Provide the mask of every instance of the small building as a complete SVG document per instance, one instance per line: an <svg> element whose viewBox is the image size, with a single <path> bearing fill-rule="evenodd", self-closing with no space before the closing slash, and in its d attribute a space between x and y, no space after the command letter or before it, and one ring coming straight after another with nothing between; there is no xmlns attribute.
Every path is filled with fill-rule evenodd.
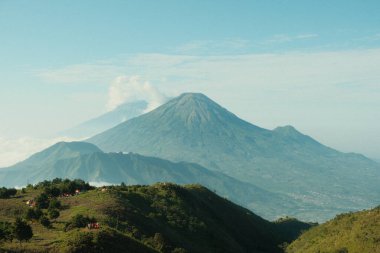
<svg viewBox="0 0 380 253"><path fill-rule="evenodd" d="M100 228L100 224L97 222L93 223L88 223L87 226L88 229L99 229Z"/></svg>
<svg viewBox="0 0 380 253"><path fill-rule="evenodd" d="M36 202L33 200L28 200L26 201L26 205L28 205L30 207L35 207L36 206Z"/></svg>

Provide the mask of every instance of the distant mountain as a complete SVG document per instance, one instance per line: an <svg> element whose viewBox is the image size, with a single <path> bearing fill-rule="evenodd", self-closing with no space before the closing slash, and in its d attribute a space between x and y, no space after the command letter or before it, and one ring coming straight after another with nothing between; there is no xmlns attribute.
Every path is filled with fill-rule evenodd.
<svg viewBox="0 0 380 253"><path fill-rule="evenodd" d="M316 252L337 253L362 253L366 252L371 253L380 253L380 206L374 209L355 213L340 214L335 218L304 233L287 248L286 253L312 253Z"/></svg>
<svg viewBox="0 0 380 253"><path fill-rule="evenodd" d="M367 208L380 202L380 168L379 164L361 155L352 153L343 153L327 147L308 136L301 133L291 126L280 127L273 130L263 129L239 118L204 95L196 93L185 93L150 112L122 123L117 126L95 136L87 140L108 152L135 152L145 155L160 157L175 161L185 161L194 162L213 170L221 172L238 179L258 186L266 190L284 193L296 200L300 205L306 207L300 209L297 217L301 217L308 220L324 220L344 211ZM309 210L308 205L319 206L317 209Z"/></svg>
<svg viewBox="0 0 380 253"><path fill-rule="evenodd" d="M294 210L299 208L291 198L281 194L276 194L217 172L209 170L197 164L184 162L175 163L158 158L142 156L137 154L104 153L93 144L78 142L67 143L63 142L55 144L51 147L32 156L28 159L13 166L0 170L0 186L22 186L28 183L35 183L56 178L68 178L72 179L79 178L87 181L117 184L123 182L129 185L136 184L151 184L159 182L171 182L179 184L185 184L196 183L201 184L215 191L219 194L239 204L249 208L268 219L275 219L282 216L295 214ZM311 204L308 208L314 208Z"/></svg>
<svg viewBox="0 0 380 253"><path fill-rule="evenodd" d="M64 136L76 138L85 138L106 130L119 124L127 120L140 115L144 113L148 106L147 101L138 101L125 103L119 106L115 109L100 116L93 119L87 121L79 125L67 130L63 131L59 133L60 136Z"/></svg>
<svg viewBox="0 0 380 253"><path fill-rule="evenodd" d="M21 243L2 241L0 248L0 252L122 252L145 253L159 252L164 253L186 252L193 253L215 252L232 253L282 253L282 249L278 245L294 240L302 229L308 229L310 224L295 222L283 224L270 222L247 210L221 197L204 187L197 185L191 185L181 186L169 183L161 183L148 186L119 186L107 187L105 191L98 189L93 189L71 197L59 198L65 208L60 209L60 215L56 221L52 220L52 228L46 228L37 222L30 222L35 235L28 243ZM31 209L24 203L29 199L36 196L47 187L59 187L59 182L55 179L56 183L46 182L37 185L36 189L30 188L11 199L0 199L0 220L13 221L16 215ZM101 225L101 229L79 229L74 226L81 226L81 222L73 223L73 218L78 215L94 217Z"/></svg>

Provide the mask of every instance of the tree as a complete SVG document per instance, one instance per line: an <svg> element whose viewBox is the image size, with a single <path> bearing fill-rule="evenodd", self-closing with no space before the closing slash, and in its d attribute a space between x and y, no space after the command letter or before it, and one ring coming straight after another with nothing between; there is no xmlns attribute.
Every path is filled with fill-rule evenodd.
<svg viewBox="0 0 380 253"><path fill-rule="evenodd" d="M54 219L54 220L58 218L60 216L60 212L56 209L49 209L48 214L50 218L50 219Z"/></svg>
<svg viewBox="0 0 380 253"><path fill-rule="evenodd" d="M34 209L28 209L25 214L24 216L26 220L30 221L31 220L35 219L35 214Z"/></svg>
<svg viewBox="0 0 380 253"><path fill-rule="evenodd" d="M16 189L12 188L8 189L4 187L1 187L0 190L0 198L10 198L12 196L16 195L17 191Z"/></svg>
<svg viewBox="0 0 380 253"><path fill-rule="evenodd" d="M22 241L28 241L32 238L33 234L31 226L29 225L24 221L20 218L16 218L14 225L13 231L12 235L13 233L14 238L15 238L20 241L20 245Z"/></svg>
<svg viewBox="0 0 380 253"><path fill-rule="evenodd" d="M40 218L43 214L41 210L37 208L38 209L28 209L24 216L27 221L34 220L39 220Z"/></svg>
<svg viewBox="0 0 380 253"><path fill-rule="evenodd" d="M44 190L44 192L48 195L52 197L57 197L61 194L61 190L58 188L54 186L49 186L51 187L46 187Z"/></svg>
<svg viewBox="0 0 380 253"><path fill-rule="evenodd" d="M49 226L50 228L50 224L51 224L49 219L45 216L43 216L40 218L40 222L43 226L48 228Z"/></svg>
<svg viewBox="0 0 380 253"><path fill-rule="evenodd" d="M49 204L49 199L47 194L46 193L42 193L35 199L37 208L43 209L48 208Z"/></svg>
<svg viewBox="0 0 380 253"><path fill-rule="evenodd" d="M11 223L7 222L0 222L0 241L11 241L12 243L13 237L12 232L13 228Z"/></svg>
<svg viewBox="0 0 380 253"><path fill-rule="evenodd" d="M52 209L60 209L61 207L61 202L58 200L54 198L55 199L51 199L49 205L49 207L47 208Z"/></svg>

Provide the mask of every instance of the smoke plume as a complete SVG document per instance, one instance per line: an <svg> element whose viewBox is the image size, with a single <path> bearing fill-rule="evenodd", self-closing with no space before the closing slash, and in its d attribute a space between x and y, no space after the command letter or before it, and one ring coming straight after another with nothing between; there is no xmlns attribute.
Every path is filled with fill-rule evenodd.
<svg viewBox="0 0 380 253"><path fill-rule="evenodd" d="M145 111L149 111L154 109L164 103L168 98L163 94L156 88L147 81L143 80L138 76L130 76L132 77L124 76L119 76L110 84L107 108L110 111L114 109L120 105L127 102L132 102L140 100L144 100L149 104Z"/></svg>

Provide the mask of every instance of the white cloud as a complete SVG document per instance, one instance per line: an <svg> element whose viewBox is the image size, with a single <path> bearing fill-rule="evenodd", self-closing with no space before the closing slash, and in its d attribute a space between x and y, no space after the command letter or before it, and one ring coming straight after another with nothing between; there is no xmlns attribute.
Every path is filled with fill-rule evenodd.
<svg viewBox="0 0 380 253"><path fill-rule="evenodd" d="M34 71L35 75L39 77L43 80L49 83L62 83L66 84L87 83L108 83L112 77L114 77L123 73L124 69L122 65L115 65L115 59L111 62L105 61L101 61L92 63L78 64L66 66L62 68L52 69L42 69Z"/></svg>
<svg viewBox="0 0 380 253"><path fill-rule="evenodd" d="M62 137L50 139L42 139L27 137L9 139L9 138L0 137L0 168L10 166L18 162L26 159L33 154L42 150L58 142L63 141L73 141L73 139L65 137Z"/></svg>
<svg viewBox="0 0 380 253"><path fill-rule="evenodd" d="M210 40L198 40L189 42L182 45L176 48L175 51L179 53L183 53L187 54L191 53L214 54L222 54L231 53L247 48L251 45L250 41L239 38L231 38L220 41Z"/></svg>
<svg viewBox="0 0 380 253"><path fill-rule="evenodd" d="M275 35L271 38L267 40L260 43L261 44L269 44L282 43L286 43L295 41L300 40L305 40L309 39L316 38L320 35L316 34L303 34L295 35L281 34L277 34L279 35Z"/></svg>
<svg viewBox="0 0 380 253"><path fill-rule="evenodd" d="M139 76L118 76L111 84L109 90L109 97L107 106L109 110L113 110L118 106L126 102L131 102L139 100L144 100L148 102L147 112L157 107L166 101L166 96L159 91L147 81L143 81Z"/></svg>

